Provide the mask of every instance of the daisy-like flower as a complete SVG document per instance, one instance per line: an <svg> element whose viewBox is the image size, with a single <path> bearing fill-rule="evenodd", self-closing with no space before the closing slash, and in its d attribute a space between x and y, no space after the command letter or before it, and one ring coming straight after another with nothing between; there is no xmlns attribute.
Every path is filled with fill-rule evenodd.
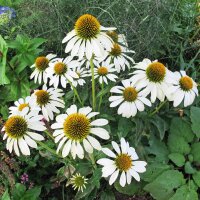
<svg viewBox="0 0 200 200"><path fill-rule="evenodd" d="M112 40L104 31L110 30L114 30L117 28L106 28L100 25L100 22L93 16L89 14L85 14L78 18L78 19L75 24L74 29L66 35L67 36L63 39L62 43L66 43L67 41L67 47L66 45L65 52L67 53L71 51L71 56L77 56L78 54L79 59L82 59L85 55L89 61L92 57L94 53L97 57L101 57L104 56L105 50L110 50L112 46L113 41Z"/></svg>
<svg viewBox="0 0 200 200"><path fill-rule="evenodd" d="M39 84L41 84L43 79L44 83L47 83L48 75L46 71L46 70L49 66L49 63L55 61L55 59L53 59L57 56L54 54L48 54L46 57L44 56L37 57L34 64L30 67L33 68L35 68L30 77L31 79L34 78L34 81L36 84L37 80Z"/></svg>
<svg viewBox="0 0 200 200"><path fill-rule="evenodd" d="M24 108L29 107L30 109L30 110L38 112L41 110L39 106L36 103L36 98L34 98L31 96L27 96L25 99L21 98L18 100L14 102L14 105L16 106L13 106L9 107L10 113L12 115L16 115L20 113L18 112L21 112Z"/></svg>
<svg viewBox="0 0 200 200"><path fill-rule="evenodd" d="M58 88L59 82L61 82L62 87L65 88L69 80L71 83L73 80L73 78L78 78L77 72L76 74L72 69L77 67L81 64L77 61L72 59L74 58L70 56L69 56L64 59L62 58L57 58L55 62L50 63L49 66L50 66L46 71L48 75L48 77L50 77L49 85L54 85L55 88Z"/></svg>
<svg viewBox="0 0 200 200"><path fill-rule="evenodd" d="M84 107L77 110L77 105L73 105L67 109L65 114L58 115L56 118L56 123L52 124L51 128L56 129L53 134L55 138L55 143L59 143L57 150L58 153L62 147L62 157L66 157L69 153L71 149L71 154L74 160L76 158L76 154L80 159L84 159L84 152L83 148L81 144L83 144L84 148L88 153L92 153L94 148L101 151L101 146L98 140L91 135L97 136L105 140L109 139L109 135L106 129L100 127L108 124L108 121L105 119L97 119L93 121L90 119L100 113L96 112L92 112L92 108L88 107Z"/></svg>
<svg viewBox="0 0 200 200"><path fill-rule="evenodd" d="M43 88L40 90L36 90L33 95L35 98L36 96L36 102L38 106L40 106L43 115L46 120L48 121L50 120L48 119L53 120L54 116L54 113L60 113L59 109L56 107L63 108L64 108L64 101L60 98L64 95L63 94L61 89L51 88L48 89L46 85L43 85Z"/></svg>
<svg viewBox="0 0 200 200"><path fill-rule="evenodd" d="M75 87L77 87L77 85L83 86L86 82L85 82L84 78L89 77L87 76L91 76L90 75L86 69L85 68L81 68L80 66L72 69L72 70L77 74L78 78L73 78L72 85Z"/></svg>
<svg viewBox="0 0 200 200"><path fill-rule="evenodd" d="M123 80L122 83L123 86L114 86L110 91L111 93L115 93L119 95L109 97L109 101L113 103L110 104L110 107L115 107L121 104L118 109L118 114L128 118L137 114L137 110L142 111L145 109L144 104L148 106L151 106L151 103L144 95L140 94L144 91L137 90L133 82L131 82L128 78L127 80Z"/></svg>
<svg viewBox="0 0 200 200"><path fill-rule="evenodd" d="M20 152L25 155L30 155L30 151L29 147L36 148L37 148L37 143L34 141L40 141L45 140L43 136L39 134L34 132L35 131L42 131L46 130L44 123L40 120L44 117L41 115L36 114L36 112L32 111L29 112L29 107L25 107L18 115L14 115L8 118L2 130L2 131L6 131L3 137L3 140L7 139L6 149L9 150L10 154L14 149L16 155L20 156Z"/></svg>
<svg viewBox="0 0 200 200"><path fill-rule="evenodd" d="M174 75L175 84L168 88L167 91L171 96L171 100L173 101L173 106L176 107L183 101L184 101L184 107L186 107L190 105L194 102L196 96L198 96L198 92L197 85L193 80L191 77L187 76L185 71L181 71L179 72L175 72Z"/></svg>
<svg viewBox="0 0 200 200"><path fill-rule="evenodd" d="M114 42L117 43L122 44L124 46L128 47L128 44L126 38L124 34L118 34L114 31L107 31L106 34L110 37L111 37Z"/></svg>
<svg viewBox="0 0 200 200"><path fill-rule="evenodd" d="M102 151L108 156L112 158L113 159L103 158L98 160L97 163L103 166L102 171L102 177L106 177L110 176L109 183L111 185L115 182L119 174L120 172L121 174L119 182L122 187L123 187L127 184L131 184L132 176L136 181L140 181L140 178L139 173L143 173L146 171L146 167L147 163L144 161L138 161L138 156L134 148L133 147L129 147L129 143L124 140L126 139L122 138L121 139L121 149L120 147L116 142L112 141L112 145L117 155L114 152L107 148L102 148Z"/></svg>
<svg viewBox="0 0 200 200"><path fill-rule="evenodd" d="M128 49L128 48L121 45L117 43L113 43L113 45L110 52L109 50L108 53L108 54L106 59L108 63L114 63L116 69L118 73L122 70L122 71L126 71L125 70L126 65L129 69L130 68L130 64L134 63L134 61L131 57L126 54L129 53L134 53L136 52Z"/></svg>
<svg viewBox="0 0 200 200"><path fill-rule="evenodd" d="M116 72L116 69L114 68L114 64L109 64L109 62L107 61L103 61L102 63L97 65L97 68L94 68L94 72L95 78L99 78L99 81L102 85L102 82L106 82L104 83L108 84L107 78L108 79L112 81L115 82L117 81L115 79L119 78L114 74L112 73Z"/></svg>
<svg viewBox="0 0 200 200"><path fill-rule="evenodd" d="M136 69L138 69L131 74L135 74L130 78L136 86L139 89L144 88L142 95L146 96L151 93L151 102L153 103L155 102L157 97L160 101L164 101L165 97L167 94L166 92L168 88L174 81L173 77L173 73L167 69L164 65L156 60L152 62L148 59L144 59L144 60L133 67Z"/></svg>
<svg viewBox="0 0 200 200"><path fill-rule="evenodd" d="M84 188L85 190L87 182L88 179L83 176L79 173L75 173L77 174L73 175L71 179L70 179L72 186L74 189L74 190L79 189L77 190L83 192L83 190Z"/></svg>

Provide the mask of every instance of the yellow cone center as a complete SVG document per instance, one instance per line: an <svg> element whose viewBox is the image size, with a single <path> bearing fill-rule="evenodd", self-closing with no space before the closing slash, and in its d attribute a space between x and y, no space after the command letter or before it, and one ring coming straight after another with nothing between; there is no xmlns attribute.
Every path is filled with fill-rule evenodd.
<svg viewBox="0 0 200 200"><path fill-rule="evenodd" d="M181 89L185 91L188 91L192 89L193 87L193 82L191 78L187 76L183 76L185 77L181 77L180 81L179 81Z"/></svg>
<svg viewBox="0 0 200 200"><path fill-rule="evenodd" d="M129 87L125 88L123 92L123 96L125 100L125 101L132 102L136 100L137 98L137 92L135 88L133 87Z"/></svg>
<svg viewBox="0 0 200 200"><path fill-rule="evenodd" d="M43 57L38 57L35 62L35 64L36 68L40 71L43 71L48 67L49 61L46 57L42 56Z"/></svg>
<svg viewBox="0 0 200 200"><path fill-rule="evenodd" d="M102 66L98 68L97 72L100 76L104 76L108 74L108 69L106 67Z"/></svg>
<svg viewBox="0 0 200 200"><path fill-rule="evenodd" d="M114 31L107 31L106 33L109 37L113 38L112 39L115 43L118 42L118 34Z"/></svg>
<svg viewBox="0 0 200 200"><path fill-rule="evenodd" d="M131 168L132 164L131 156L127 155L129 154L125 154L121 153L123 154L118 155L115 160L115 163L117 167L120 171L125 171L125 172L129 170Z"/></svg>
<svg viewBox="0 0 200 200"><path fill-rule="evenodd" d="M39 91L35 92L35 94L37 98L36 100L38 105L42 106L46 105L49 101L50 97L48 92L44 90L37 90Z"/></svg>
<svg viewBox="0 0 200 200"><path fill-rule="evenodd" d="M64 75L62 74L66 73L67 69L67 67L65 63L59 62L55 64L54 67L55 74L60 75Z"/></svg>
<svg viewBox="0 0 200 200"><path fill-rule="evenodd" d="M112 46L110 54L115 57L119 56L119 54L120 56L122 51L120 45L116 43L114 43L113 48Z"/></svg>

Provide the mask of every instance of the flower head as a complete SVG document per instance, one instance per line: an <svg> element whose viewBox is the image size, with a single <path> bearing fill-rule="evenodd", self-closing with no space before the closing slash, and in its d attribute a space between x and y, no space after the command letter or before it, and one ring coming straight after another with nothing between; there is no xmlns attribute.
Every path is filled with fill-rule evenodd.
<svg viewBox="0 0 200 200"><path fill-rule="evenodd" d="M175 107L177 107L183 100L184 102L184 107L186 107L190 105L194 102L196 96L198 96L198 92L197 85L193 80L191 77L187 76L185 71L181 71L179 72L175 72L174 74L174 78L175 82L172 86L167 89L167 93L169 94L170 98L169 100L173 101L174 108Z"/></svg>
<svg viewBox="0 0 200 200"><path fill-rule="evenodd" d="M49 54L46 56L41 56L36 58L35 62L31 67L31 68L35 68L30 77L32 80L34 77L34 81L36 84L37 80L39 84L41 84L43 79L44 83L48 83L47 82L48 77L47 70L49 66L49 63L55 61L55 59L53 59L57 56L54 54Z"/></svg>
<svg viewBox="0 0 200 200"><path fill-rule="evenodd" d="M94 148L101 151L101 146L98 140L97 140L91 135L95 135L105 140L109 139L109 134L105 129L100 127L108 124L108 120L104 119L91 120L91 118L99 114L98 112L92 112L92 109L89 107L84 107L77 110L77 105L72 105L66 110L66 114L61 114L56 117L56 123L52 124L52 129L56 129L53 134L55 138L55 143L59 143L57 150L57 153L63 146L62 152L62 156L65 157L69 154L70 150L73 158L75 159L76 155L83 160L84 156L84 152L83 148L82 143L85 149L88 153L92 153Z"/></svg>
<svg viewBox="0 0 200 200"><path fill-rule="evenodd" d="M94 75L95 75L94 77L99 79L99 82L102 84L104 81L107 85L108 84L108 80L110 80L114 82L116 82L115 78L116 80L118 77L113 73L117 71L116 70L114 67L114 64L111 64L106 61L102 61L104 62L98 64L96 69L95 67L94 70Z"/></svg>
<svg viewBox="0 0 200 200"><path fill-rule="evenodd" d="M98 160L97 163L103 166L102 171L103 175L101 176L106 177L110 176L109 183L111 185L115 182L120 172L121 174L119 182L123 188L126 184L130 184L131 182L132 176L135 180L140 181L140 178L139 173L142 173L146 171L146 167L147 163L144 161L137 161L139 157L138 156L133 147L130 147L128 142L126 142L124 138L121 138L121 149L120 147L116 142L112 141L112 145L116 153L107 148L102 148L102 151L108 156L112 158L113 159L103 158Z"/></svg>
<svg viewBox="0 0 200 200"><path fill-rule="evenodd" d="M144 104L148 106L151 106L151 102L143 95L141 93L143 92L139 90L134 86L136 85L131 82L131 81L127 79L128 80L123 80L122 83L123 86L114 86L110 91L111 93L115 93L119 95L113 96L112 95L109 99L109 101L111 101L110 107L115 107L121 104L118 109L118 114L128 118L137 114L137 110L142 111L144 111Z"/></svg>
<svg viewBox="0 0 200 200"><path fill-rule="evenodd" d="M41 110L39 106L36 103L36 98L33 98L33 96L27 96L25 99L21 98L13 103L16 105L14 106L9 107L9 108L11 115L16 115L24 109L24 108L29 107L30 109L30 110L38 112Z"/></svg>
<svg viewBox="0 0 200 200"><path fill-rule="evenodd" d="M74 174L70 180L72 184L72 187L75 189L73 190L78 189L78 191L82 191L82 193L84 188L85 190L87 182L88 179L83 176L79 173L76 173L75 176Z"/></svg>
<svg viewBox="0 0 200 200"><path fill-rule="evenodd" d="M106 28L101 26L99 21L93 16L89 14L84 14L78 18L76 22L73 30L67 34L67 35L63 40L62 42L65 43L67 42L67 47L66 45L65 52L67 53L71 51L71 56L74 56L73 57L78 55L79 59L82 59L85 55L88 60L92 59L93 54L97 56L97 57L101 57L105 55L105 50L110 50L113 41L112 40L105 32L102 31L107 30L113 30L116 28Z"/></svg>
<svg viewBox="0 0 200 200"><path fill-rule="evenodd" d="M174 83L173 74L161 63L157 61L158 60L152 62L148 59L144 59L144 60L133 67L137 70L132 73L133 75L130 79L136 86L139 90L140 89L144 88L142 94L146 96L151 93L151 102L153 103L155 102L157 98L161 101L165 101L164 100L167 95L166 91L169 86L173 83Z"/></svg>
<svg viewBox="0 0 200 200"><path fill-rule="evenodd" d="M118 43L113 43L113 45L110 51L108 51L107 57L106 59L108 63L114 63L114 65L118 73L122 70L122 71L126 71L125 70L126 65L129 69L130 67L130 63L133 64L134 62L134 61L131 57L126 54L131 53L135 53L134 51L130 50L126 47L121 45Z"/></svg>
<svg viewBox="0 0 200 200"><path fill-rule="evenodd" d="M53 120L54 114L55 113L60 113L59 109L58 111L58 107L60 108L64 108L64 101L60 98L64 95L63 94L61 89L51 88L47 88L47 87L45 84L41 90L36 90L32 96L35 98L36 98L36 102L37 104L41 109L45 119L48 121L49 121L49 119Z"/></svg>
<svg viewBox="0 0 200 200"><path fill-rule="evenodd" d="M50 63L49 66L50 66L47 70L48 78L49 76L50 80L49 85L54 85L55 88L58 88L59 82L60 82L63 88L66 88L66 86L69 81L72 82L73 80L73 78L78 78L78 76L72 69L77 67L81 64L77 61L72 59L74 58L70 56L69 56L64 59L61 58L57 58L56 61Z"/></svg>
<svg viewBox="0 0 200 200"><path fill-rule="evenodd" d="M42 115L38 115L36 112L32 111L29 112L29 107L25 107L22 111L17 114L19 115L13 115L9 117L4 126L2 130L2 131L6 131L4 135L3 140L7 139L7 142L6 147L9 151L10 153L14 150L16 154L16 155L20 156L20 150L22 154L26 155L30 155L30 151L29 146L33 148L37 148L37 144L34 140L39 141L45 140L43 136L37 133L33 132L34 131L43 131L46 129L43 122L41 121L43 117Z"/></svg>

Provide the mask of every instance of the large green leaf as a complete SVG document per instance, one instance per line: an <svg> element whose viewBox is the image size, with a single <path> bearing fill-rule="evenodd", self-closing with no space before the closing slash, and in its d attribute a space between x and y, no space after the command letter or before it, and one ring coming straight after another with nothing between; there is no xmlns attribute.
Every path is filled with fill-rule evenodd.
<svg viewBox="0 0 200 200"><path fill-rule="evenodd" d="M198 195L196 191L190 188L186 185L181 186L179 189L177 189L176 193L168 200L198 200Z"/></svg>
<svg viewBox="0 0 200 200"><path fill-rule="evenodd" d="M191 153L193 156L193 160L198 163L200 164L200 142L192 144L191 149Z"/></svg>
<svg viewBox="0 0 200 200"><path fill-rule="evenodd" d="M178 153L171 153L170 155L169 153L169 158L176 166L181 167L185 164L185 158L182 154Z"/></svg>
<svg viewBox="0 0 200 200"><path fill-rule="evenodd" d="M143 188L148 192L157 200L169 200L174 194L174 190L181 186L181 185L185 184L185 180L182 173L176 170L169 170L164 172L159 176L152 182L148 184Z"/></svg>
<svg viewBox="0 0 200 200"><path fill-rule="evenodd" d="M200 171L199 171L194 174L193 175L193 179L198 186L199 188L200 186Z"/></svg>
<svg viewBox="0 0 200 200"><path fill-rule="evenodd" d="M129 132L131 132L131 131L134 127L134 123L130 120L129 120L126 118L120 118L118 122L118 130L117 135L118 133L119 138L124 137L126 137Z"/></svg>
<svg viewBox="0 0 200 200"><path fill-rule="evenodd" d="M193 140L194 136L193 132L191 128L191 124L187 121L184 120L184 119L176 117L177 118L173 118L171 122L170 129L170 134L173 134L184 137L187 142L191 142Z"/></svg>
<svg viewBox="0 0 200 200"><path fill-rule="evenodd" d="M198 138L200 138L200 108L198 107L191 107L191 113L190 117L192 122L192 129L194 133L195 133Z"/></svg>
<svg viewBox="0 0 200 200"><path fill-rule="evenodd" d="M8 47L5 41L0 34L0 85L2 85L9 84L10 82L7 76L6 75L6 70L7 62L6 58L7 60L7 55Z"/></svg>

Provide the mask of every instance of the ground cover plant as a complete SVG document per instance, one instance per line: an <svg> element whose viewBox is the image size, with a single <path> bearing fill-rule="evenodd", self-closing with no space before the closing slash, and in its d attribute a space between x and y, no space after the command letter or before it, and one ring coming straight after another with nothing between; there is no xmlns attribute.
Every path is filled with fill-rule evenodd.
<svg viewBox="0 0 200 200"><path fill-rule="evenodd" d="M0 191L1 199L5 200L12 199L53 199L144 199L173 200L199 199L200 183L200 158L199 154L200 146L200 115L198 86L199 74L199 8L196 1L163 1L116 2L127 12L121 13L120 8L116 9L115 1L106 3L100 1L88 2L81 12L75 15L68 15L62 11L70 5L69 13L74 13L82 3L61 1L41 1L14 1L2 2L0 14L1 19L0 54L0 98L1 128ZM54 21L54 28L45 29L33 20L43 19L46 25L50 27L50 21ZM132 15L132 8L137 14L129 25L128 21ZM45 18L44 13L45 8L52 14ZM144 8L149 9L154 12L148 15ZM40 12L33 12L36 6ZM117 14L121 20L114 20ZM155 14L154 5L159 13ZM93 7L95 2L99 9Z"/></svg>

